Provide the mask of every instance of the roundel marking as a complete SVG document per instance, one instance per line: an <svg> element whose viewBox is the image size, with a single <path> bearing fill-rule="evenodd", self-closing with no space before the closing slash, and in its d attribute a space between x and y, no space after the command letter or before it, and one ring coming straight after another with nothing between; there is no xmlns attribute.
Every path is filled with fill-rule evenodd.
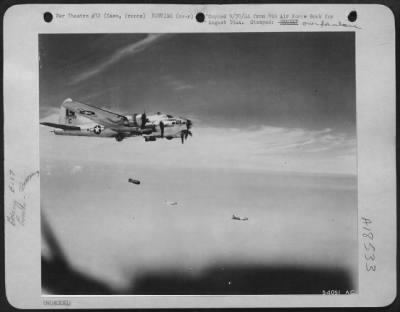
<svg viewBox="0 0 400 312"><path fill-rule="evenodd" d="M95 134L100 134L101 132L101 127L98 125L96 125L93 130Z"/></svg>
<svg viewBox="0 0 400 312"><path fill-rule="evenodd" d="M87 116L95 115L95 112L86 110L79 110L79 113L83 115L89 115Z"/></svg>

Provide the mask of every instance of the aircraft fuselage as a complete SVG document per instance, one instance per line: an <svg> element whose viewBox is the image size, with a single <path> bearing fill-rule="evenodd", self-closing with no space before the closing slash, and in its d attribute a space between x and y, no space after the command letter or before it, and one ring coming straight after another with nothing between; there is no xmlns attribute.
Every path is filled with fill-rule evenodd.
<svg viewBox="0 0 400 312"><path fill-rule="evenodd" d="M77 102L68 99L63 102L60 109L59 123L43 122L40 124L54 128L53 132L57 135L72 136L102 137L105 138L114 137L117 141L121 141L126 137L143 136L146 141L155 141L159 138L173 139L174 138L181 138L182 142L191 134L190 129L193 123L189 120L184 118L161 113L157 113L152 115L140 114L121 115L98 108L90 105Z"/></svg>

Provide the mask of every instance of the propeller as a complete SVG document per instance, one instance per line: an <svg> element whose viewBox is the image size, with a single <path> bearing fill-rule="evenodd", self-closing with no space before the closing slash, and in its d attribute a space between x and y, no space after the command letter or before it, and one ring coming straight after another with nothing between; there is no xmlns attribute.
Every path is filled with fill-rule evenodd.
<svg viewBox="0 0 400 312"><path fill-rule="evenodd" d="M145 111L141 116L141 129L144 129L145 127L145 125L148 120Z"/></svg>
<svg viewBox="0 0 400 312"><path fill-rule="evenodd" d="M188 132L189 130L192 126L193 124L191 120L187 119L186 120L186 124Z"/></svg>
<svg viewBox="0 0 400 312"><path fill-rule="evenodd" d="M193 125L193 122L190 120L181 116L179 116L180 119L185 121L187 130L190 130Z"/></svg>
<svg viewBox="0 0 400 312"><path fill-rule="evenodd" d="M182 130L181 133L181 139L182 145L186 139L187 141L187 139L189 135L192 136L192 134L190 130Z"/></svg>
<svg viewBox="0 0 400 312"><path fill-rule="evenodd" d="M160 121L159 126L160 126L161 134L161 138L165 137L164 136L164 125L163 121Z"/></svg>

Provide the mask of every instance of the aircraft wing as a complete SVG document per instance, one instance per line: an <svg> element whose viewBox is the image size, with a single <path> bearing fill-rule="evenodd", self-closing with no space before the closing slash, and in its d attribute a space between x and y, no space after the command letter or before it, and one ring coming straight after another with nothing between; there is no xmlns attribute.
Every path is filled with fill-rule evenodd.
<svg viewBox="0 0 400 312"><path fill-rule="evenodd" d="M128 120L125 116L115 113L90 105L68 99L63 102L62 106L73 112L78 115L82 116L91 120L99 124L112 129L116 131L123 131L132 130L132 128L128 127Z"/></svg>

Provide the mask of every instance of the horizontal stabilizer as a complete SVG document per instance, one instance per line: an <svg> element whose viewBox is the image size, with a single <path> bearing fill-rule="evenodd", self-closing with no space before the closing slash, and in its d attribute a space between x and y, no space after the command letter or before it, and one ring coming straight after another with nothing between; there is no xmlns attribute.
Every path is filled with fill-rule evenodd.
<svg viewBox="0 0 400 312"><path fill-rule="evenodd" d="M59 124L48 122L42 122L41 125L49 126L50 127L57 128L65 130L81 130L81 128L80 127L67 125Z"/></svg>

